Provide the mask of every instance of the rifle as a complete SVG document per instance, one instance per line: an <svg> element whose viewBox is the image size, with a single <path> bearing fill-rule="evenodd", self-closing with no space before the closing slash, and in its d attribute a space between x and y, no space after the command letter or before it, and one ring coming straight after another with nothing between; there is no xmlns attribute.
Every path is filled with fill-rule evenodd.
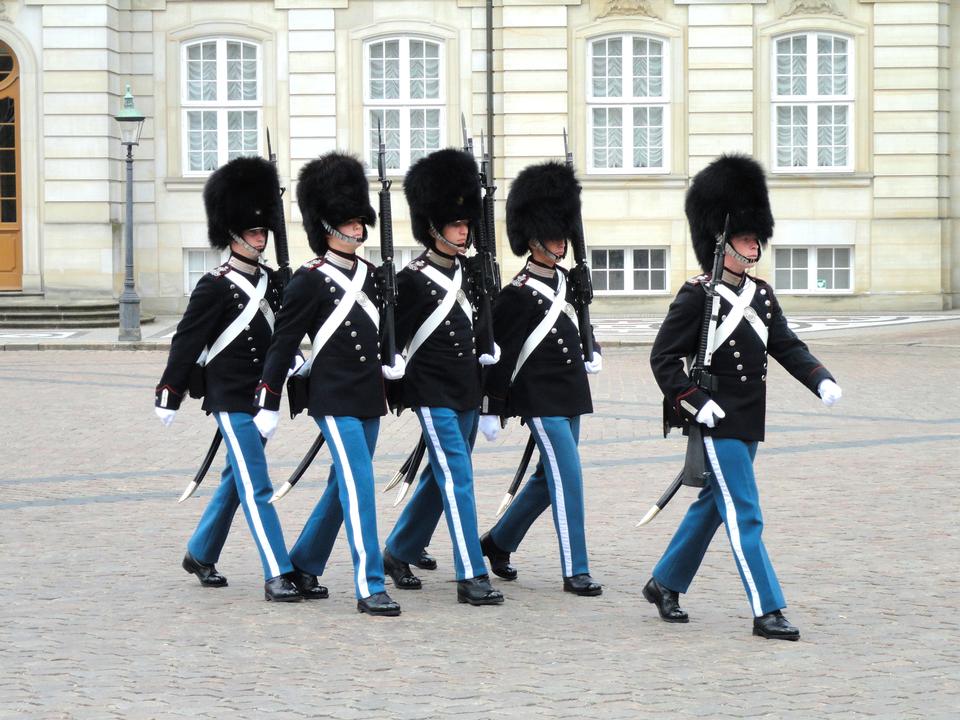
<svg viewBox="0 0 960 720"><path fill-rule="evenodd" d="M725 247L730 231L730 214L725 217L724 231L717 238L714 255L713 271L709 281L704 287L706 295L697 354L689 371L689 376L699 387L708 392L715 392L718 386L717 378L709 370L712 360L714 339L719 318L720 296L716 289L722 275ZM702 434L699 424L695 421L689 423L687 447L684 466L661 497L635 527L647 524L666 506L682 485L694 487L705 487L713 473L706 467ZM670 431L671 423L665 413L664 422L664 436ZM681 423L673 423L674 427Z"/></svg>
<svg viewBox="0 0 960 720"><path fill-rule="evenodd" d="M279 280L282 289L288 284L292 274L290 267L288 246L283 205L283 197L285 188L279 186L279 181L276 202L278 216L277 221L277 226L274 231ZM269 162L277 169L277 156L272 150L269 129L266 129L266 136Z"/></svg>
<svg viewBox="0 0 960 720"><path fill-rule="evenodd" d="M569 271L569 279L571 291L577 303L578 326L585 359L588 363L593 359L594 349L592 329L590 321L589 306L593 298L593 292L590 268L587 260L583 226L581 213L577 219L575 236L572 240L575 262L575 266ZM573 158L568 146L567 132L564 127L563 134L565 161L566 166L573 169Z"/></svg>
<svg viewBox="0 0 960 720"><path fill-rule="evenodd" d="M381 265L378 272L383 300L381 315L383 354L388 365L392 365L396 354L395 317L396 291L396 274L393 262L394 248L392 229L392 215L390 189L392 182L386 177L385 150L381 124L378 118L378 173L381 186L379 193L380 237Z"/></svg>

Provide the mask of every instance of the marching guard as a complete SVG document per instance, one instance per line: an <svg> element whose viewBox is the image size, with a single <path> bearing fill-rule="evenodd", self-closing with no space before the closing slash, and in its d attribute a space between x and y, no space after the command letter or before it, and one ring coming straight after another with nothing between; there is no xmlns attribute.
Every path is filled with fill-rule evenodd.
<svg viewBox="0 0 960 720"><path fill-rule="evenodd" d="M476 434L480 393L480 365L494 364L498 358L488 354L477 355L474 325L473 293L463 255L468 248L470 231L479 223L481 203L477 164L470 154L454 149L441 149L419 160L408 170L403 186L410 210L413 234L428 249L397 274L397 345L406 348L406 373L402 385L402 405L416 411L426 442L430 462L385 544L384 567L399 589L421 589L421 580L411 573L409 565L419 561L443 512L452 540L458 601L478 606L503 603L503 595L491 586L479 542L474 494L471 454Z"/></svg>
<svg viewBox="0 0 960 720"><path fill-rule="evenodd" d="M264 452L264 442L252 419L257 410L253 398L281 300L277 274L259 261L271 231L276 232L280 216L278 176L273 166L261 157L237 157L209 176L203 195L208 222L208 239L213 248L232 250L228 261L200 278L173 338L167 365L156 391L155 412L166 427L170 425L186 393L204 396L202 409L214 416L228 449L228 460L217 487L188 543L182 566L206 587L225 587L228 581L215 568L238 506L242 506L264 568L266 601L300 601L302 595L286 576L293 568L285 547L279 518L269 499L273 493Z"/></svg>
<svg viewBox="0 0 960 720"><path fill-rule="evenodd" d="M323 573L341 525L345 525L353 562L358 611L372 615L399 616L401 607L385 593L383 564L377 532L373 466L372 462L382 416L387 410L383 378L397 379L403 375L403 358L381 358L379 335L380 314L376 268L355 253L367 238L367 227L376 223L376 215L369 201L369 185L360 161L334 151L305 165L300 173L296 195L310 246L318 256L298 269L290 282L257 391L257 404L263 408L254 420L266 438L276 431L283 381L302 338L308 333L312 340L312 358L298 370L293 382L308 378L306 408L322 431L333 458L326 488L290 552L294 567L292 578L305 598L327 598L328 592L316 578Z"/></svg>
<svg viewBox="0 0 960 720"><path fill-rule="evenodd" d="M517 571L509 562L533 522L551 505L559 546L564 590L583 596L600 596L603 587L590 576L585 533L582 473L578 447L580 417L593 411L587 374L599 372L603 362L599 351L585 361L581 344L574 298L567 270L557 264L566 255L568 240L580 231L580 187L572 168L555 161L529 166L518 175L511 187L506 204L507 228L511 249L518 256L529 255L525 266L500 293L494 306L494 334L502 345L502 359L487 374L479 428L488 440L495 440L501 427L501 418L517 416L529 428L539 449L540 460L534 473L495 526L481 537L481 545L494 573L508 581L517 578Z"/></svg>
<svg viewBox="0 0 960 720"><path fill-rule="evenodd" d="M695 176L684 203L695 253L704 273L710 273L715 246L723 245L722 277L714 288L720 299L719 314L709 350L713 353L706 382L695 382L684 369L684 360L696 354L704 318L707 274L693 278L680 289L656 337L651 354L651 367L664 396L665 423L688 430L692 422L701 425L708 481L688 511L642 592L666 622L688 623L688 615L679 607L679 593L686 593L719 526L724 525L754 618L753 633L766 638L797 640L801 634L780 612L787 605L761 537L763 526L753 462L759 444L764 438L768 354L830 407L841 397L841 390L827 370L791 330L769 283L748 275L772 235L774 225L763 171L759 164L745 155L723 155ZM730 225L724 235L725 219Z"/></svg>

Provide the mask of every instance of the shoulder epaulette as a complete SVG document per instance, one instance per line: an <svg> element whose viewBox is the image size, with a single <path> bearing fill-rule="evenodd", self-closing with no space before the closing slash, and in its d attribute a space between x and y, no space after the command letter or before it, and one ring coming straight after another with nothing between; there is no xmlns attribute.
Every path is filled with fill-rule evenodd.
<svg viewBox="0 0 960 720"><path fill-rule="evenodd" d="M529 278L529 276L525 273L520 273L515 276L511 282L511 285L518 287L524 286Z"/></svg>
<svg viewBox="0 0 960 720"><path fill-rule="evenodd" d="M427 264L425 260L421 259L415 259L409 263L406 267L413 271L420 271Z"/></svg>
<svg viewBox="0 0 960 720"><path fill-rule="evenodd" d="M709 274L702 274L691 278L686 282L696 285L705 283L709 281Z"/></svg>
<svg viewBox="0 0 960 720"><path fill-rule="evenodd" d="M227 263L223 263L223 264L217 267L210 270L209 274L215 277L221 277L227 274L231 270L231 266Z"/></svg>
<svg viewBox="0 0 960 720"><path fill-rule="evenodd" d="M324 264L325 260L323 257L317 257L305 263L301 266L309 271L314 270Z"/></svg>

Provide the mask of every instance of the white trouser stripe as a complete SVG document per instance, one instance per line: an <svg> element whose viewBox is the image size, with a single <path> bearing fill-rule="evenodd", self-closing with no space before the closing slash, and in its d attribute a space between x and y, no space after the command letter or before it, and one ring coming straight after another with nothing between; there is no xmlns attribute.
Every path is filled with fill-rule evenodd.
<svg viewBox="0 0 960 720"><path fill-rule="evenodd" d="M324 416L324 422L328 440L335 449L340 459L349 502L349 510L354 546L358 555L358 563L355 569L356 581L361 597L365 598L370 596L369 588L366 575L366 553L363 541L355 481L352 472L348 456L343 445L341 437L333 416Z"/></svg>
<svg viewBox="0 0 960 720"><path fill-rule="evenodd" d="M465 578L471 578L475 576L466 544L455 495L453 479L445 454L438 438L430 412L427 407L421 407L421 413L429 436L443 473L443 490L445 494L450 508L451 518L455 534L455 544L460 556L464 568Z"/></svg>
<svg viewBox="0 0 960 720"><path fill-rule="evenodd" d="M735 506L723 475L711 436L705 436L704 441L706 450L712 465L723 496L726 512L726 522L732 547L743 572L749 590L751 603L755 617L763 615L759 595L751 571L744 554L741 543Z"/></svg>
<svg viewBox="0 0 960 720"><path fill-rule="evenodd" d="M571 577L573 573L573 567L567 516L565 508L565 501L563 483L554 449L543 426L541 417L534 417L533 421L544 447L554 481L558 524L558 529L564 567L564 577Z"/></svg>
<svg viewBox="0 0 960 720"><path fill-rule="evenodd" d="M246 497L246 505L249 512L254 529L255 537L266 559L272 578L281 575L278 563L261 520L252 482L242 450L234 432L228 413L222 411L219 415L226 438L232 449Z"/></svg>

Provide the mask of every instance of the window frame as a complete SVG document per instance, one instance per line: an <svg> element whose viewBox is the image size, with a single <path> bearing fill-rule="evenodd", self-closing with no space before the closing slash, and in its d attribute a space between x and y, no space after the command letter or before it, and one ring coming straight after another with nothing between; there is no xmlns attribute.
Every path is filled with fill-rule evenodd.
<svg viewBox="0 0 960 720"><path fill-rule="evenodd" d="M199 111L213 111L217 113L217 168L229 161L227 113L237 111L256 111L257 148L249 153L263 155L265 98L264 77L264 43L256 39L231 34L190 37L180 42L179 63L179 98L181 127L180 138L181 173L183 177L207 177L213 170L195 170L190 168L190 142L189 113ZM232 42L253 46L256 50L256 98L252 100L227 100L227 44ZM191 47L215 41L217 71L216 78L217 100L190 100L189 95L188 53Z"/></svg>
<svg viewBox="0 0 960 720"><path fill-rule="evenodd" d="M772 246L771 273L774 289L778 295L850 295L855 293L856 279L856 267L855 248L851 245L820 245L786 244ZM829 250L835 253L838 250L846 250L849 254L849 288L816 288L819 250ZM777 273L780 269L776 263L777 253L781 250L807 250L807 288L780 288L777 283ZM836 272L836 265L831 265L831 271Z"/></svg>
<svg viewBox="0 0 960 720"><path fill-rule="evenodd" d="M597 297L636 296L656 296L667 295L671 292L670 283L671 272L670 245L640 245L638 246L614 246L592 247L588 249L591 254L590 259L591 281L593 280L592 273L599 271L609 271L605 268L600 270L594 267L592 253L598 251L606 251L608 255L612 251L624 251L624 257L624 290L603 290L597 289L594 282L594 292ZM643 290L634 288L634 271L645 269L634 267L634 252L643 250L650 251L658 250L664 252L664 268L655 270L663 273L664 281L664 288ZM647 272L651 272L651 268L647 268Z"/></svg>
<svg viewBox="0 0 960 720"><path fill-rule="evenodd" d="M584 70L584 95L586 139L586 174L599 176L648 175L663 175L671 173L672 161L672 119L673 91L671 64L671 37L650 32L634 31L622 31L585 37ZM657 96L637 96L624 94L620 97L595 96L593 90L593 56L595 43L621 39L621 48L629 47L629 52L623 51L621 58L628 58L630 62L623 60L621 77L622 89L633 88L634 80L632 60L634 39L660 42L661 48L661 94ZM633 115L637 108L662 108L661 126L663 135L661 165L657 167L640 168L632 165L634 149L633 136ZM618 167L598 167L594 164L593 111L601 107L606 108L618 107L622 109L621 121L623 164Z"/></svg>
<svg viewBox="0 0 960 720"><path fill-rule="evenodd" d="M857 79L856 71L857 55L856 39L852 33L828 29L795 29L770 36L770 65L769 92L770 172L778 174L811 174L826 175L852 172L856 169ZM817 162L818 138L818 109L822 107L834 107L847 106L847 156L845 165L818 166ZM807 111L806 129L807 133L806 164L802 166L778 166L779 155L777 113L778 107L805 107ZM818 39L823 36L846 41L847 81L847 92L839 95L820 95L809 91L817 88L818 68ZM805 77L807 93L803 95L778 95L778 42L802 36L807 40Z"/></svg>
<svg viewBox="0 0 960 720"><path fill-rule="evenodd" d="M438 127L439 131L438 147L429 152L447 147L447 105L448 95L447 38L418 32L394 32L389 34L373 35L361 40L363 156L369 176L377 176L377 163L370 161L377 149L373 143L370 115L372 110L398 110L400 138L399 168L387 168L387 175L404 175L411 165L410 128L411 111L435 109L439 111ZM398 79L400 97L396 99L375 99L371 97L370 53L372 45L397 40L400 44L398 61L400 72ZM410 44L413 40L434 43L438 48L437 62L438 66L438 98L410 98Z"/></svg>
<svg viewBox="0 0 960 720"><path fill-rule="evenodd" d="M183 282L184 296L190 296L197 285L191 287L190 282L190 257L191 253L204 253L204 255L217 255L219 261L214 265L208 267L199 274L198 281L209 271L223 263L228 254L228 250L220 250L209 246L207 247L186 247L182 248L183 262Z"/></svg>

